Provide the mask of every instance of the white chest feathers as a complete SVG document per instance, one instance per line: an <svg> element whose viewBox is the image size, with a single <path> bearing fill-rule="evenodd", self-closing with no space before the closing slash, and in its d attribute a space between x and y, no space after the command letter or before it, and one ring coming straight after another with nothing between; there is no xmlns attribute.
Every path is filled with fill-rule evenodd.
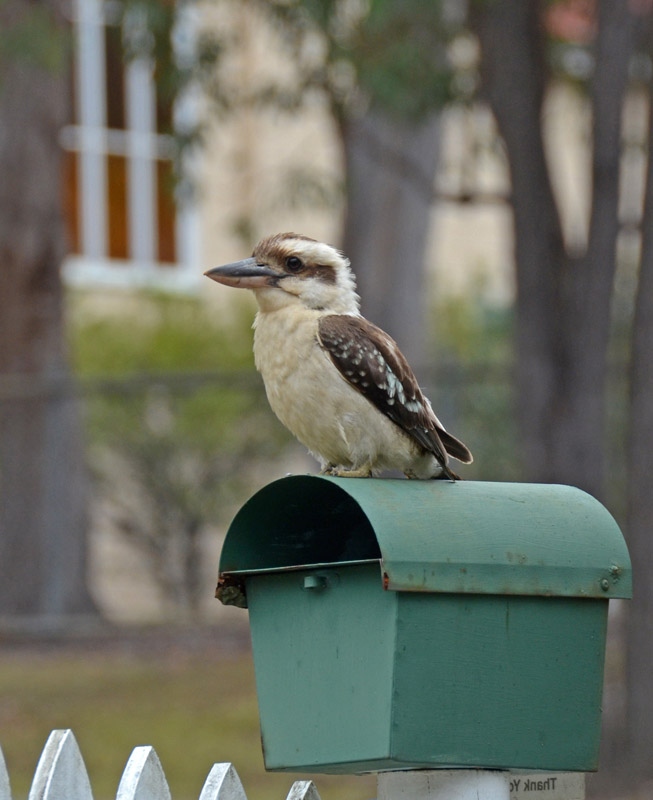
<svg viewBox="0 0 653 800"><path fill-rule="evenodd" d="M414 442L343 377L319 342L317 334L321 312L292 307L258 314L255 323L254 351L256 367L262 375L270 405L280 420L318 459L324 467L337 465L349 469L383 469L389 467L411 471L426 458ZM429 455L423 467L431 474L438 469Z"/></svg>

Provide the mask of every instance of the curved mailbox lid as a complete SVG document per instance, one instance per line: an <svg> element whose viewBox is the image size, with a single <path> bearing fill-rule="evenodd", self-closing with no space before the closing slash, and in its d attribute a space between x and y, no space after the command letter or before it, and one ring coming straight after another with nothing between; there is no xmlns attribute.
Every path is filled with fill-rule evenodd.
<svg viewBox="0 0 653 800"><path fill-rule="evenodd" d="M599 502L577 488L558 485L480 482L418 481L383 479L349 479L320 476L290 476L263 487L240 509L228 531L220 563L221 583L230 586L241 584L240 577L251 573L366 560L380 560L384 588L400 591L569 596L610 598L631 596L631 567L627 549L617 523ZM236 602L222 597L223 602Z"/></svg>

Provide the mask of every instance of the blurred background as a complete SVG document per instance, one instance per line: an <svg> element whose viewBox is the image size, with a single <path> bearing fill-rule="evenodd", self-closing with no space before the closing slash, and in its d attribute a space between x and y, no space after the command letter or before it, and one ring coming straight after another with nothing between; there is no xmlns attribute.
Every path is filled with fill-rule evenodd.
<svg viewBox="0 0 653 800"><path fill-rule="evenodd" d="M343 247L357 275L365 315L397 338L444 423L470 446L476 458L464 478L569 483L587 490L607 505L627 535L635 573L635 599L612 604L600 772L589 781L590 797L633 800L653 795L653 491L653 165L650 161L653 4L645 0L5 0L0 3L0 733L17 798L25 797L43 743L52 727L74 727L99 800L114 795L126 757L135 744L155 744L176 798L196 797L213 761L233 760L252 800L283 796L291 781L262 772L246 612L220 606L213 598L221 540L232 515L254 490L289 472L317 471L317 466L271 414L251 355L253 301L201 277L212 266L248 256L258 238L288 229ZM322 797L370 798L376 790L370 779L319 778Z"/></svg>

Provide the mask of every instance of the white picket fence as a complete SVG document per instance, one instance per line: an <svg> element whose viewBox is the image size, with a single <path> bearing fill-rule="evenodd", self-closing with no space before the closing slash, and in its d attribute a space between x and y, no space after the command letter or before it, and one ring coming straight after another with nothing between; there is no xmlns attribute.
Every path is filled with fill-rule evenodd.
<svg viewBox="0 0 653 800"><path fill-rule="evenodd" d="M378 773L378 800L585 800L585 782L583 773L519 773L514 775L508 772L460 769L456 770L419 770ZM71 730L55 730L50 734L39 761L27 800L94 800L89 777L79 747ZM171 793L160 761L153 747L141 746L134 749L126 765L117 790L116 800L171 800ZM215 763L209 772L198 800L248 800L241 781L232 763ZM311 780L293 782L286 800L320 800L319 793ZM0 748L0 800L12 800L10 782L3 754Z"/></svg>
<svg viewBox="0 0 653 800"><path fill-rule="evenodd" d="M39 761L31 787L28 800L94 800L89 777L78 744L71 730L54 730L49 736ZM134 749L126 765L117 790L116 800L171 800L171 794L160 760L152 746L139 746ZM209 773L200 794L199 800L247 800L242 783L233 765L228 763L215 763ZM286 800L321 800L312 781L295 781L290 790ZM10 782L3 754L0 749L0 800L12 800Z"/></svg>

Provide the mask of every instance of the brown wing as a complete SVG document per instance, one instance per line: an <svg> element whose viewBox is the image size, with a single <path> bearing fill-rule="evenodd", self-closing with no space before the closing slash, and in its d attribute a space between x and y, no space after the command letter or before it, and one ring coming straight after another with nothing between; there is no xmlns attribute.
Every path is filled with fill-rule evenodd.
<svg viewBox="0 0 653 800"><path fill-rule="evenodd" d="M318 339L344 378L382 412L423 447L434 455L443 466L448 464L448 454L465 463L472 462L472 455L464 444L446 432L434 413L428 400L423 394L410 366L393 339L380 329L363 318L349 315L330 315L320 319L318 327Z"/></svg>

